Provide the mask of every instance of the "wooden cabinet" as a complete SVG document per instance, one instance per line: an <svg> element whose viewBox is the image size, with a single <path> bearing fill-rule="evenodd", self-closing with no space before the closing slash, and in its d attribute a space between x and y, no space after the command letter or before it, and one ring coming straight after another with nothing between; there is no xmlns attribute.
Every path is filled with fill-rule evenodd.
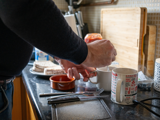
<svg viewBox="0 0 160 120"><path fill-rule="evenodd" d="M14 90L13 103L12 116L12 120L38 120L33 108L32 107L29 97L25 89L22 79L22 77L16 77L16 78L13 83L14 83Z"/></svg>
<svg viewBox="0 0 160 120"><path fill-rule="evenodd" d="M25 115L27 119L25 120L39 120L37 119L36 119L36 115L34 113L30 100L28 95L27 94L26 92L26 114Z"/></svg>
<svg viewBox="0 0 160 120"><path fill-rule="evenodd" d="M21 88L21 84L22 80L21 82L21 77L17 77L14 81L13 84L14 82L14 90L13 103L12 116L12 120L22 120L22 100L21 95L22 93Z"/></svg>

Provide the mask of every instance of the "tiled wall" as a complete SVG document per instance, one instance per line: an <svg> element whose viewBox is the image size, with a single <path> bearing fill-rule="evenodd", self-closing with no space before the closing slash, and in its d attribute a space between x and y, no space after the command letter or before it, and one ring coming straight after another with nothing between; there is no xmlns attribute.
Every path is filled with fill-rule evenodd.
<svg viewBox="0 0 160 120"><path fill-rule="evenodd" d="M160 58L160 0L118 0L118 3L115 5L99 6L81 7L81 9L83 13L83 17L85 22L88 23L90 33L91 32L100 32L100 11L102 8L106 8L123 7L147 7L148 13L148 24L155 25L157 26L157 37L156 54L156 58ZM97 1L95 2L107 1L107 0L82 0L85 2L92 2ZM108 0L109 1L111 0Z"/></svg>

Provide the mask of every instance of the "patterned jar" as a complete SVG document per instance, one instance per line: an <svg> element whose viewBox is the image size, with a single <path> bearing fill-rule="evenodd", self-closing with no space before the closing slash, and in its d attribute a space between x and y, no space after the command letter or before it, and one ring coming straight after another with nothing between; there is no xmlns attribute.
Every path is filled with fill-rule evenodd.
<svg viewBox="0 0 160 120"><path fill-rule="evenodd" d="M160 92L160 58L157 58L155 64L154 78L154 89Z"/></svg>

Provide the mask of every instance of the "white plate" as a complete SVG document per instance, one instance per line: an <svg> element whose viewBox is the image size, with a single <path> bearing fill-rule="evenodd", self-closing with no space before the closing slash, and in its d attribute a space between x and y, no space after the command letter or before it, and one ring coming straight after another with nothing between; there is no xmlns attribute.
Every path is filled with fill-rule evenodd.
<svg viewBox="0 0 160 120"><path fill-rule="evenodd" d="M33 71L33 67L32 67L29 69L30 73L31 73L35 75L46 76L50 76L57 75L59 74L47 75L42 72L37 72Z"/></svg>

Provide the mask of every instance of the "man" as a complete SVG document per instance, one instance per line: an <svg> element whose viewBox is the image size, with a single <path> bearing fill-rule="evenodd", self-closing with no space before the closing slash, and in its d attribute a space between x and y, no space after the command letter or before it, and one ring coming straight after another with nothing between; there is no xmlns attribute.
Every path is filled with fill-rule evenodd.
<svg viewBox="0 0 160 120"><path fill-rule="evenodd" d="M13 88L12 81L16 75L19 75L23 69L27 64L29 60L34 46L40 49L49 54L56 56L57 60L65 70L69 78L76 77L74 78L79 79L79 72L83 75L85 81L87 81L89 77L86 70L89 72L94 70L93 66L94 67L102 67L111 64L111 62L115 60L116 52L113 45L107 40L103 40L97 41L87 44L71 30L61 13L52 0L0 0L0 57L1 55L0 62L0 120L10 120L11 118Z"/></svg>

